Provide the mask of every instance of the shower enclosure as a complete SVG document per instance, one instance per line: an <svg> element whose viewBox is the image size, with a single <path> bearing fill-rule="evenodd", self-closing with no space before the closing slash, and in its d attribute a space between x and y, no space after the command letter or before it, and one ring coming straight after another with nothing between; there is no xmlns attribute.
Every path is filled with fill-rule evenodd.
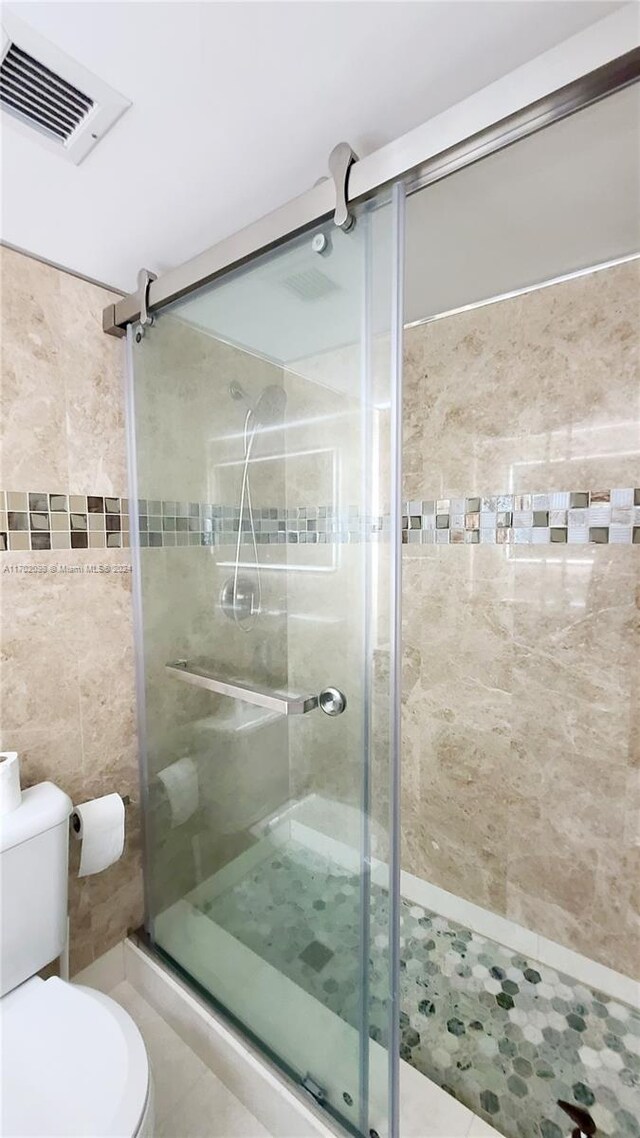
<svg viewBox="0 0 640 1138"><path fill-rule="evenodd" d="M358 162L244 233L107 309L107 330L127 333L129 441L147 902L146 935L150 946L349 1131L367 1138L456 1138L500 1132L510 1138L563 1138L575 1129L607 1138L638 1138L640 1087L637 910L637 628L633 618L640 540L638 343L640 53L636 49L457 146L420 161L396 155L390 168Z"/></svg>
<svg viewBox="0 0 640 1138"><path fill-rule="evenodd" d="M130 331L138 509L142 724L148 798L146 816L149 932L154 944L220 1005L322 1104L359 1132L386 1131L397 1066L395 955L389 951L395 920L394 854L388 838L397 777L390 730L390 666L398 615L391 591L399 538L395 401L399 399L393 322L399 281L396 235L403 200L399 192L366 203L347 232L327 223L165 310L150 327Z"/></svg>

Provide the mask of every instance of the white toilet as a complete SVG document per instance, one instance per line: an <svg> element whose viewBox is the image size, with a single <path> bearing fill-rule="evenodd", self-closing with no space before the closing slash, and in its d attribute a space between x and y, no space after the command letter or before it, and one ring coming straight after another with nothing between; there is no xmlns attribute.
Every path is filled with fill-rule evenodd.
<svg viewBox="0 0 640 1138"><path fill-rule="evenodd" d="M0 818L0 993L1 1103L0 1132L4 1138L151 1138L153 1131L152 1081L144 1041L130 1016L113 1000L99 992L55 978L44 980L35 974L64 951L67 926L68 819L72 809L71 799L52 783L44 782L23 792L21 806Z"/></svg>

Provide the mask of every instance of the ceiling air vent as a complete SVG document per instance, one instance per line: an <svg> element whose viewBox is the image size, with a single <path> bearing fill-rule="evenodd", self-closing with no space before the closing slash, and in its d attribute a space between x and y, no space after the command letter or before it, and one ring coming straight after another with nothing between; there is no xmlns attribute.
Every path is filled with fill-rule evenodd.
<svg viewBox="0 0 640 1138"><path fill-rule="evenodd" d="M21 132L78 164L105 134L130 104L126 99L11 13L5 11L2 15L3 40L0 67L0 105L5 120Z"/></svg>
<svg viewBox="0 0 640 1138"><path fill-rule="evenodd" d="M50 137L67 143L74 132L85 120L94 106L94 100L12 43L9 47L0 67L0 99L4 107L22 121L30 124Z"/></svg>
<svg viewBox="0 0 640 1138"><path fill-rule="evenodd" d="M299 299L309 302L319 301L340 290L340 286L332 279L322 271L314 267L310 269L300 271L285 278L281 282L283 286L295 294Z"/></svg>

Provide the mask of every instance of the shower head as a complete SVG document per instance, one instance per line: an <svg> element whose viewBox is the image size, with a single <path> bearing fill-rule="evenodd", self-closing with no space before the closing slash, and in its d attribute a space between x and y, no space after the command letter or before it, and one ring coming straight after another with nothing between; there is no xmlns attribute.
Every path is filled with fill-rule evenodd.
<svg viewBox="0 0 640 1138"><path fill-rule="evenodd" d="M283 420L287 398L284 389L274 384L266 387L261 393L253 410L256 421L263 427L275 426Z"/></svg>

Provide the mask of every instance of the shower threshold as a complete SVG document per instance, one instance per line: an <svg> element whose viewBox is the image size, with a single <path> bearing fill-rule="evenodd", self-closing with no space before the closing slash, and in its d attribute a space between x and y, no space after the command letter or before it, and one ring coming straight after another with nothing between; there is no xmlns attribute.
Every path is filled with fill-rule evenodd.
<svg viewBox="0 0 640 1138"><path fill-rule="evenodd" d="M425 1119L438 1117L438 1138L469 1135L469 1110L486 1124L473 1134L491 1134L491 1127L510 1138L565 1138L574 1126L558 1100L588 1113L603 1138L638 1138L640 1110L640 1014L630 1006L427 907L403 898L401 908L401 1090L404 1136L426 1138ZM354 1086L335 1086L336 1071L350 1072L357 1044L354 1034L359 1020L357 950L359 931L359 884L355 851L296 818L294 812L252 847L160 915L155 921L155 941L281 1055L308 1054L311 1073L342 1107L344 1094L358 1101ZM384 1134L386 1072L388 895L373 877L372 902L370 1005L372 1127ZM453 1112L449 1119L434 1113L434 1091L439 1091L439 1109ZM316 1055L306 1025L318 1024Z"/></svg>

